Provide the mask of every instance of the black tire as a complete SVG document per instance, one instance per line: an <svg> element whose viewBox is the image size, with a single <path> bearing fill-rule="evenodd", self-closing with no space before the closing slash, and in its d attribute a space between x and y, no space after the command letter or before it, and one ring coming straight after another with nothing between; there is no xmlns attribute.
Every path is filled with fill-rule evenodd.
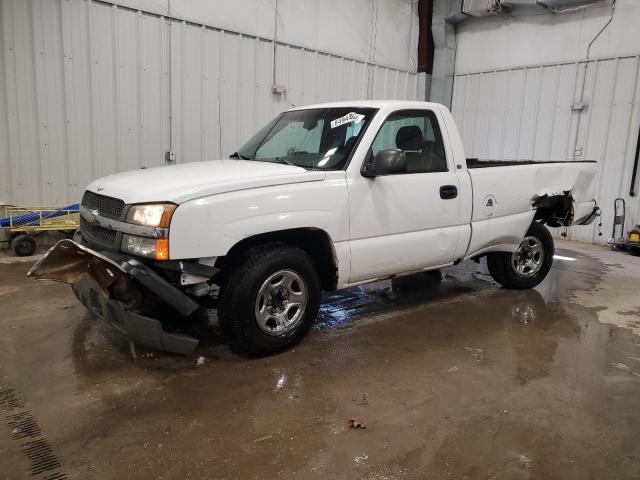
<svg viewBox="0 0 640 480"><path fill-rule="evenodd" d="M32 237L24 234L20 234L13 238L11 244L14 251L17 255L22 257L29 256L33 255L36 250L37 244L36 240Z"/></svg>
<svg viewBox="0 0 640 480"><path fill-rule="evenodd" d="M289 349L298 343L306 336L314 322L319 308L321 291L318 275L312 259L305 251L299 248L279 243L272 243L250 248L232 265L221 288L218 306L218 314L221 325L229 340L233 350L240 354L254 356L264 356L274 354ZM264 328L259 326L256 308L262 304L258 298L259 293L271 277L282 271L292 272L300 277L303 283L303 288L296 283L298 289L306 288L306 305L291 330L281 333L265 333Z"/></svg>
<svg viewBox="0 0 640 480"><path fill-rule="evenodd" d="M523 240L523 246L528 239L532 238L531 242L535 245L536 240L541 246L543 250L537 254L540 261L539 267L534 268L528 267L530 272L526 272L526 267L523 268L524 272L519 272L514 263L515 256L519 253L497 252L491 253L487 255L487 263L488 269L493 279L505 288L514 289L526 289L533 288L545 279L553 263L554 247L554 241L548 229L542 223L534 222L530 227ZM534 252L532 259L536 259Z"/></svg>

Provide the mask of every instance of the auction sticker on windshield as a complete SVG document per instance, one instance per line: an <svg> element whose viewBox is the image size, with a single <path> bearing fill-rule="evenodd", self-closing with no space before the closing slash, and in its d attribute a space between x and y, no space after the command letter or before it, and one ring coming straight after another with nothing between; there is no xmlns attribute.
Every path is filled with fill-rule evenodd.
<svg viewBox="0 0 640 480"><path fill-rule="evenodd" d="M351 112L343 116L334 120L330 124L331 128L334 128L344 124L353 122L357 123L363 120L365 116L354 112Z"/></svg>

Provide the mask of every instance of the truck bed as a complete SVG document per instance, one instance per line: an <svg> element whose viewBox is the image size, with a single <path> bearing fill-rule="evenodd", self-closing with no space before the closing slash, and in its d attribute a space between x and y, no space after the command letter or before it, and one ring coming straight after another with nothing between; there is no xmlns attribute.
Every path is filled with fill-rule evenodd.
<svg viewBox="0 0 640 480"><path fill-rule="evenodd" d="M579 218L592 211L595 206L595 191L596 163L581 161L540 162L532 161L501 161L468 159L468 173L471 179L473 195L472 220L472 234L468 252L474 254L485 251L489 246L497 244L518 244L531 224L535 212L531 205L535 197L570 194L574 205L575 218ZM498 170L488 170L488 167L510 167Z"/></svg>

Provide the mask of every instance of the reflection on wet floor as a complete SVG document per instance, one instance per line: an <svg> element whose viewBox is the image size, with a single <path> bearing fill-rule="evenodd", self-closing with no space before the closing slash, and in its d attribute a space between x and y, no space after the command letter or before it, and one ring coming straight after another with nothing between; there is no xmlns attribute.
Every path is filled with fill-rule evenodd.
<svg viewBox="0 0 640 480"><path fill-rule="evenodd" d="M381 281L341 291L324 294L318 319L314 327L318 332L346 326L359 320L391 313L400 314L405 310L453 299L459 299L463 295L497 290L508 298L516 294L529 298L532 303L516 303L513 307L517 316L523 319L524 324L538 306L545 304L548 299L567 300L567 295L572 289L589 285L589 281L567 277L561 261L576 261L576 253L566 251L565 255L556 255L556 264L546 280L535 289L527 292L515 292L501 289L488 273L485 263L465 262L458 266ZM587 267L587 274L594 274L598 271L592 268L590 272Z"/></svg>
<svg viewBox="0 0 640 480"><path fill-rule="evenodd" d="M457 267L441 270L432 271L380 281L340 291L324 293L319 313L313 329L320 332L347 327L358 321L393 314L399 314L408 309L419 307L435 301L444 301L488 287L494 289L498 287L488 274L484 265L468 262ZM210 347L219 344L225 340L220 332L216 310L207 310L197 326L188 330L189 334L195 335L201 342L200 347Z"/></svg>
<svg viewBox="0 0 640 480"><path fill-rule="evenodd" d="M387 321L387 327L394 328L393 323L403 316L426 317L439 323L442 317L443 303L455 299L456 318L448 318L453 330L458 325L460 334L466 328L469 320L482 322L481 330L498 321L514 349L516 356L516 375L519 383L524 385L547 374L557 351L558 339L567 336L579 337L581 330L579 323L564 312L563 303L567 303L571 291L576 288L592 288L594 278L575 278L557 262L578 260L573 252L556 259L556 267L538 288L524 291L511 291L500 288L487 272L485 263L468 262L456 267L382 281L325 296L315 327L317 331L324 332L372 320L377 321ZM479 362L484 360L483 348L465 347ZM585 273L597 274L597 269ZM535 348L530 344L535 337ZM475 328L479 327L478 323L472 322Z"/></svg>
<svg viewBox="0 0 640 480"><path fill-rule="evenodd" d="M315 326L316 330L322 331L345 326L354 321L360 319L422 305L434 300L445 300L463 293L468 293L475 290L474 285L460 283L460 276L449 273L444 273L438 270L381 281L341 291L325 294ZM463 271L462 276L470 276L467 271ZM480 283L475 287L480 288ZM496 284L489 280L495 286Z"/></svg>

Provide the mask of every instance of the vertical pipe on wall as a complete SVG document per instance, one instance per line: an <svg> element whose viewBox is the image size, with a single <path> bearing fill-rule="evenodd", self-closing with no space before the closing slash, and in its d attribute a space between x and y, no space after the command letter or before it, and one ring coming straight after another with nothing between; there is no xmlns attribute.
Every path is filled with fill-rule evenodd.
<svg viewBox="0 0 640 480"><path fill-rule="evenodd" d="M432 30L434 45L433 73L431 78L430 101L440 103L451 109L455 65L456 43L454 26L446 20L449 15L449 7L451 2L448 0L433 0ZM457 1L454 3L458 4L461 2Z"/></svg>
<svg viewBox="0 0 640 480"><path fill-rule="evenodd" d="M220 61L219 66L220 66L218 82L218 119L219 141L219 146L218 157L222 159L223 132L224 134L222 116L223 118L223 103L224 101L223 90L225 74L225 53L224 49L225 31L221 29L220 34L219 55Z"/></svg>
<svg viewBox="0 0 640 480"><path fill-rule="evenodd" d="M98 88L97 81L97 67L98 59L95 34L95 15L96 5L90 0L87 6L87 15L86 19L87 25L87 36L86 41L88 46L86 62L90 66L88 67L90 100L88 106L90 113L90 150L91 158L89 164L89 177L92 179L96 178L98 169L96 163L99 141L99 127L98 107L96 99ZM78 177L72 165L69 165L70 181L70 186L78 188Z"/></svg>
<svg viewBox="0 0 640 480"><path fill-rule="evenodd" d="M419 0L418 5L419 28L418 39L418 54L417 69L418 73L425 73L424 96L425 100L430 98L431 80L433 70L434 48L434 42L432 30L433 0Z"/></svg>
<svg viewBox="0 0 640 480"><path fill-rule="evenodd" d="M174 157L172 153L174 148L173 133L173 107L172 84L172 78L173 74L172 67L172 18L171 0L167 0L167 7L168 15L166 19L162 19L166 21L167 35L167 57L166 55L168 77L167 75L168 103L168 145L167 150L165 153L165 164L172 164Z"/></svg>
<svg viewBox="0 0 640 480"><path fill-rule="evenodd" d="M274 23L273 46L273 51L272 74L272 85L277 85L276 76L276 56L277 38L278 6L278 0L275 0L274 13Z"/></svg>
<svg viewBox="0 0 640 480"><path fill-rule="evenodd" d="M636 184L637 173L640 156L640 130L638 134L633 166L629 194L631 197L635 197L637 193L635 188Z"/></svg>
<svg viewBox="0 0 640 480"><path fill-rule="evenodd" d="M113 95L115 111L114 118L115 145L114 168L115 171L121 171L123 166L122 153L123 149L121 137L122 137L120 125L122 125L121 110L121 98L123 91L120 79L120 59L119 55L120 45L119 39L120 31L119 13L117 5L112 5L111 26L113 34L112 43L113 83Z"/></svg>
<svg viewBox="0 0 640 480"><path fill-rule="evenodd" d="M640 72L640 56L635 56L635 72L632 84L632 93L627 123L626 141L627 149L625 149L625 153L631 144L633 135L633 128L636 127L636 118L637 113L634 107L638 102L638 75ZM636 194L635 187L635 179L637 171L638 158L640 143L640 131L635 139L636 143L634 161L631 174L632 179L629 188L629 196L634 198ZM626 175L622 172L618 192L625 192L624 183Z"/></svg>
<svg viewBox="0 0 640 480"><path fill-rule="evenodd" d="M145 167L148 162L146 149L146 145L144 141L144 103L143 99L144 83L144 72L146 65L146 59L144 55L143 40L143 28L144 18L141 11L136 11L136 39L137 47L136 55L137 91L137 123L136 127L137 133L137 146L138 152L137 164L138 168Z"/></svg>

